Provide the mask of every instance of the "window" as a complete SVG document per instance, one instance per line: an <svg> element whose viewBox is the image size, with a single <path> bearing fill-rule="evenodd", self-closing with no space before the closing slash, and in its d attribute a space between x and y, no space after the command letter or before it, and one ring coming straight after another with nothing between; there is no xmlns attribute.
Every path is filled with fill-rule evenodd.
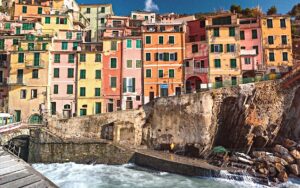
<svg viewBox="0 0 300 188"><path fill-rule="evenodd" d="M254 48L256 50L256 54L260 54L259 53L258 49L259 51L258 46L253 46L253 50Z"/></svg>
<svg viewBox="0 0 300 188"><path fill-rule="evenodd" d="M66 77L70 78L73 78L74 76L74 69L72 68L68 68L68 76Z"/></svg>
<svg viewBox="0 0 300 188"><path fill-rule="evenodd" d="M62 50L67 50L68 48L68 43L66 42L62 42Z"/></svg>
<svg viewBox="0 0 300 188"><path fill-rule="evenodd" d="M80 116L86 116L87 114L87 109L80 109Z"/></svg>
<svg viewBox="0 0 300 188"><path fill-rule="evenodd" d="M282 57L283 61L288 61L288 53L286 52L282 52Z"/></svg>
<svg viewBox="0 0 300 188"><path fill-rule="evenodd" d="M248 65L251 64L251 59L249 57L245 57L244 60L246 62L244 63Z"/></svg>
<svg viewBox="0 0 300 188"><path fill-rule="evenodd" d="M175 75L174 70L175 69L169 69L169 78L174 78L175 77L174 73Z"/></svg>
<svg viewBox="0 0 300 188"><path fill-rule="evenodd" d="M18 45L18 39L13 39L13 45Z"/></svg>
<svg viewBox="0 0 300 188"><path fill-rule="evenodd" d="M79 40L83 39L82 38L82 36L81 32L78 32L76 35L76 39Z"/></svg>
<svg viewBox="0 0 300 188"><path fill-rule="evenodd" d="M141 60L136 60L136 68L141 68L142 64Z"/></svg>
<svg viewBox="0 0 300 188"><path fill-rule="evenodd" d="M51 102L51 114L54 115L56 114L56 102Z"/></svg>
<svg viewBox="0 0 300 188"><path fill-rule="evenodd" d="M257 30L252 30L252 39L257 39Z"/></svg>
<svg viewBox="0 0 300 188"><path fill-rule="evenodd" d="M39 75L38 77L39 74L37 73L39 73L38 69L33 69L32 72L32 78L34 79L38 79Z"/></svg>
<svg viewBox="0 0 300 188"><path fill-rule="evenodd" d="M95 88L95 96L98 97L101 95L101 88Z"/></svg>
<svg viewBox="0 0 300 188"><path fill-rule="evenodd" d="M24 53L19 53L18 56L18 63L24 63Z"/></svg>
<svg viewBox="0 0 300 188"><path fill-rule="evenodd" d="M20 98L22 99L26 99L26 93L27 93L25 89L21 89L23 90L20 90Z"/></svg>
<svg viewBox="0 0 300 188"><path fill-rule="evenodd" d="M192 53L197 53L198 51L198 44L193 44L192 47Z"/></svg>
<svg viewBox="0 0 300 188"><path fill-rule="evenodd" d="M152 76L151 69L146 69L146 78L151 78Z"/></svg>
<svg viewBox="0 0 300 188"><path fill-rule="evenodd" d="M42 14L42 7L38 7L38 14Z"/></svg>
<svg viewBox="0 0 300 188"><path fill-rule="evenodd" d="M67 94L73 94L73 85L67 85Z"/></svg>
<svg viewBox="0 0 300 188"><path fill-rule="evenodd" d="M175 37L173 36L169 36L169 44L174 44L175 42Z"/></svg>
<svg viewBox="0 0 300 188"><path fill-rule="evenodd" d="M171 54L165 53L164 55L165 57L169 57L170 58L165 60L167 61L169 60L172 61L177 61L177 53L169 53Z"/></svg>
<svg viewBox="0 0 300 188"><path fill-rule="evenodd" d="M101 7L101 13L105 13L105 7Z"/></svg>
<svg viewBox="0 0 300 188"><path fill-rule="evenodd" d="M49 17L45 17L45 24L50 24L51 22L51 18Z"/></svg>
<svg viewBox="0 0 300 188"><path fill-rule="evenodd" d="M35 25L34 23L23 23L22 25L22 29L25 30L30 30L34 29Z"/></svg>
<svg viewBox="0 0 300 188"><path fill-rule="evenodd" d="M215 53L223 52L223 45L221 44L211 44L211 52L217 52Z"/></svg>
<svg viewBox="0 0 300 188"><path fill-rule="evenodd" d="M73 50L77 50L78 44L78 42L73 42Z"/></svg>
<svg viewBox="0 0 300 188"><path fill-rule="evenodd" d="M135 92L135 78L123 78L123 90L124 94L126 92Z"/></svg>
<svg viewBox="0 0 300 188"><path fill-rule="evenodd" d="M69 53L68 58L69 63L74 63L74 59L75 55L74 54L70 54Z"/></svg>
<svg viewBox="0 0 300 188"><path fill-rule="evenodd" d="M133 15L133 19L136 20L137 19L137 15Z"/></svg>
<svg viewBox="0 0 300 188"><path fill-rule="evenodd" d="M215 59L214 62L215 68L221 68L221 60L219 59Z"/></svg>
<svg viewBox="0 0 300 188"><path fill-rule="evenodd" d="M86 54L80 54L80 62L86 62Z"/></svg>
<svg viewBox="0 0 300 188"><path fill-rule="evenodd" d="M148 16L145 16L145 20L148 20Z"/></svg>
<svg viewBox="0 0 300 188"><path fill-rule="evenodd" d="M245 35L244 31L240 31L240 40L245 40Z"/></svg>
<svg viewBox="0 0 300 188"><path fill-rule="evenodd" d="M234 52L235 52L235 44L227 44L227 52L231 52L229 53Z"/></svg>
<svg viewBox="0 0 300 188"><path fill-rule="evenodd" d="M5 29L10 29L11 25L10 23L5 23Z"/></svg>
<svg viewBox="0 0 300 188"><path fill-rule="evenodd" d="M127 39L127 48L132 48L132 40L131 39Z"/></svg>
<svg viewBox="0 0 300 188"><path fill-rule="evenodd" d="M111 50L116 51L117 49L117 41L111 41Z"/></svg>
<svg viewBox="0 0 300 188"><path fill-rule="evenodd" d="M146 53L146 61L151 61L151 53Z"/></svg>
<svg viewBox="0 0 300 188"><path fill-rule="evenodd" d="M269 52L269 61L275 61L275 57L274 52Z"/></svg>
<svg viewBox="0 0 300 188"><path fill-rule="evenodd" d="M96 102L95 105L95 114L100 114L101 112L101 102Z"/></svg>
<svg viewBox="0 0 300 188"><path fill-rule="evenodd" d="M68 31L67 33L66 31L66 39L72 39L72 32Z"/></svg>
<svg viewBox="0 0 300 188"><path fill-rule="evenodd" d="M141 40L136 40L136 48L141 48Z"/></svg>
<svg viewBox="0 0 300 188"><path fill-rule="evenodd" d="M132 68L132 60L127 60L127 68Z"/></svg>
<svg viewBox="0 0 300 188"><path fill-rule="evenodd" d="M84 70L80 70L80 79L86 79L86 70L82 69Z"/></svg>
<svg viewBox="0 0 300 188"><path fill-rule="evenodd" d="M229 27L229 36L235 36L235 28L233 27Z"/></svg>
<svg viewBox="0 0 300 188"><path fill-rule="evenodd" d="M0 39L0 49L3 50L4 50L4 48L5 44L4 39Z"/></svg>
<svg viewBox="0 0 300 188"><path fill-rule="evenodd" d="M285 19L280 19L280 27L282 28L286 28L286 23Z"/></svg>
<svg viewBox="0 0 300 188"><path fill-rule="evenodd" d="M287 36L286 35L282 35L281 37L282 45L287 45Z"/></svg>
<svg viewBox="0 0 300 188"><path fill-rule="evenodd" d="M268 44L274 44L274 37L272 36L268 36Z"/></svg>
<svg viewBox="0 0 300 188"><path fill-rule="evenodd" d="M48 43L43 43L42 46L42 50L47 50L47 47Z"/></svg>
<svg viewBox="0 0 300 188"><path fill-rule="evenodd" d="M54 63L60 63L60 54L54 54Z"/></svg>
<svg viewBox="0 0 300 188"><path fill-rule="evenodd" d="M110 61L110 68L117 68L117 59L115 58L111 58Z"/></svg>
<svg viewBox="0 0 300 188"><path fill-rule="evenodd" d="M163 78L164 77L163 70L159 70L158 72L159 78Z"/></svg>
<svg viewBox="0 0 300 188"><path fill-rule="evenodd" d="M95 62L101 62L102 56L101 58L101 54L95 54Z"/></svg>
<svg viewBox="0 0 300 188"><path fill-rule="evenodd" d="M95 70L95 79L101 79L101 70Z"/></svg>
<svg viewBox="0 0 300 188"><path fill-rule="evenodd" d="M80 96L86 96L86 88L84 87L80 87Z"/></svg>
<svg viewBox="0 0 300 188"><path fill-rule="evenodd" d="M59 78L59 68L54 68L54 78Z"/></svg>
<svg viewBox="0 0 300 188"><path fill-rule="evenodd" d="M22 13L27 13L27 6L23 6L22 9Z"/></svg>
<svg viewBox="0 0 300 188"><path fill-rule="evenodd" d="M273 28L273 23L272 19L267 19L267 28Z"/></svg>
<svg viewBox="0 0 300 188"><path fill-rule="evenodd" d="M87 14L90 14L90 8L87 8L86 11Z"/></svg>
<svg viewBox="0 0 300 188"><path fill-rule="evenodd" d="M29 51L33 51L34 49L34 43L28 43L28 49Z"/></svg>
<svg viewBox="0 0 300 188"><path fill-rule="evenodd" d="M214 28L213 31L213 36L215 37L219 37L219 28Z"/></svg>
<svg viewBox="0 0 300 188"><path fill-rule="evenodd" d="M163 44L164 42L164 37L163 36L159 36L159 44Z"/></svg>
<svg viewBox="0 0 300 188"><path fill-rule="evenodd" d="M37 98L37 89L32 89L31 92L31 99L33 99Z"/></svg>
<svg viewBox="0 0 300 188"><path fill-rule="evenodd" d="M101 24L104 24L105 22L105 18L101 18L100 21Z"/></svg>
<svg viewBox="0 0 300 188"><path fill-rule="evenodd" d="M117 78L115 77L110 77L110 87L112 88L116 88Z"/></svg>
<svg viewBox="0 0 300 188"><path fill-rule="evenodd" d="M230 59L230 68L237 68L237 66L236 59Z"/></svg>
<svg viewBox="0 0 300 188"><path fill-rule="evenodd" d="M58 94L59 86L58 85L54 85L53 95L54 94Z"/></svg>
<svg viewBox="0 0 300 188"><path fill-rule="evenodd" d="M151 36L146 36L146 44L151 44Z"/></svg>
<svg viewBox="0 0 300 188"><path fill-rule="evenodd" d="M241 46L241 49L245 50L247 48L245 46Z"/></svg>

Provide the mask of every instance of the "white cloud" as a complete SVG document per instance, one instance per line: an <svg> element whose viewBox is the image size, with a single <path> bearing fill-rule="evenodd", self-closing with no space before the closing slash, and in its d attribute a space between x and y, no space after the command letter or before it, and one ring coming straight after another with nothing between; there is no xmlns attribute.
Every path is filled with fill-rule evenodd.
<svg viewBox="0 0 300 188"><path fill-rule="evenodd" d="M158 5L153 2L153 0L146 0L145 2L145 6L144 10L147 11L158 11L159 9Z"/></svg>

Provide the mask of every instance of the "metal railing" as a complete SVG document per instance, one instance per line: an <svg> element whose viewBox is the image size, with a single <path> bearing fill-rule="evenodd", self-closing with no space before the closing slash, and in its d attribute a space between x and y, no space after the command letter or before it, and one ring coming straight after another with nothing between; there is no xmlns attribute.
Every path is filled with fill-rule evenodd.
<svg viewBox="0 0 300 188"><path fill-rule="evenodd" d="M14 130L19 128L23 126L21 122L17 122L17 123L8 124L3 126L0 126L0 133L2 133Z"/></svg>
<svg viewBox="0 0 300 188"><path fill-rule="evenodd" d="M199 73L197 74L202 73L208 73L208 68L193 67L185 67L185 73L188 74L196 74Z"/></svg>

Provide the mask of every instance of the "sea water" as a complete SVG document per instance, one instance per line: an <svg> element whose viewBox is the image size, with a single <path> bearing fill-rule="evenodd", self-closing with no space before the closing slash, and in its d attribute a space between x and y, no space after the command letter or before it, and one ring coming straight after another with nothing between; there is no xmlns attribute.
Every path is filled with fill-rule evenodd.
<svg viewBox="0 0 300 188"><path fill-rule="evenodd" d="M44 175L58 186L62 188L243 188L266 187L252 182L251 178L245 177L243 181L236 181L226 177L226 172L223 172L225 178L211 178L187 177L169 173L150 170L130 164L116 166L112 165L89 165L70 163L56 163L52 164L33 164L34 168ZM300 180L292 180L279 186L289 188L300 187Z"/></svg>

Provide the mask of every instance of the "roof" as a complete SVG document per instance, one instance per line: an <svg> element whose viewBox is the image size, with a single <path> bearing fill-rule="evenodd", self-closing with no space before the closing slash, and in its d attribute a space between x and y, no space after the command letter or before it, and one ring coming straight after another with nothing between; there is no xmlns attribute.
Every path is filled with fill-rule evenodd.
<svg viewBox="0 0 300 188"><path fill-rule="evenodd" d="M136 11L131 11L131 13L137 13L150 14L155 14L157 13L148 11L140 10L134 10Z"/></svg>
<svg viewBox="0 0 300 188"><path fill-rule="evenodd" d="M80 7L91 7L94 6L92 7L106 6L112 6L112 4L79 4Z"/></svg>

